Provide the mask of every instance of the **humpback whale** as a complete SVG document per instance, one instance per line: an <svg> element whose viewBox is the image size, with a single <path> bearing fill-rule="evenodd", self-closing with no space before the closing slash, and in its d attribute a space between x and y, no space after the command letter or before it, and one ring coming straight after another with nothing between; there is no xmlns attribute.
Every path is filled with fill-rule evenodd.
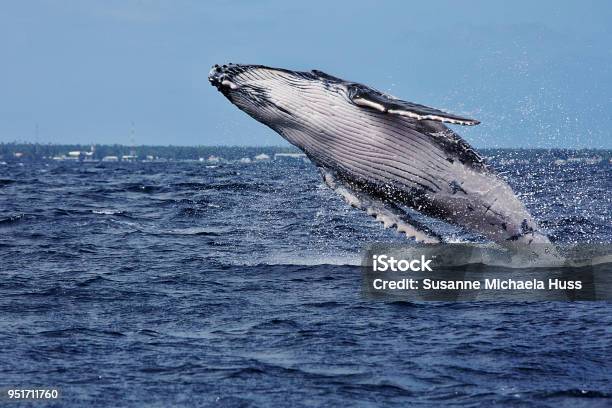
<svg viewBox="0 0 612 408"><path fill-rule="evenodd" d="M303 151L319 169L326 184L344 197L349 204L365 211L376 219L418 241L441 242L444 237L414 216L414 212L471 230L495 242L509 246L549 242L523 204L509 186L475 150L446 124L472 126L481 123L476 120L400 99L356 82L348 81L317 70L303 72L257 65L227 64L212 67L208 79L229 101L258 121L269 127Z"/></svg>

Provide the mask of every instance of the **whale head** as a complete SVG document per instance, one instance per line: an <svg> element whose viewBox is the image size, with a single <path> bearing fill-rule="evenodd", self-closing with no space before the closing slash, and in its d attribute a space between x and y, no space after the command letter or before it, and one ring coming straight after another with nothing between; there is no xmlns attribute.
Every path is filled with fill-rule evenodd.
<svg viewBox="0 0 612 408"><path fill-rule="evenodd" d="M258 65L230 64L224 65L216 65L212 67L208 78L211 85L215 87L236 106L257 120L267 125L282 134L284 129L305 124L313 124L312 117L318 114L326 114L320 110L334 104L345 104L348 108L351 104L347 82L316 70L305 72L274 68Z"/></svg>

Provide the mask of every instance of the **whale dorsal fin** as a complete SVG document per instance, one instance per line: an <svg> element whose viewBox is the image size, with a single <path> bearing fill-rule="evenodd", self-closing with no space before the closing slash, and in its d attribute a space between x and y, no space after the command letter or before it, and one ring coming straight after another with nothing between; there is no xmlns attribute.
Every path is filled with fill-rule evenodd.
<svg viewBox="0 0 612 408"><path fill-rule="evenodd" d="M418 120L426 120L470 126L479 124L480 122L476 120L448 113L437 109L414 103L401 100L360 84L348 84L348 93L350 98L354 104L376 110L385 113L394 114L409 117Z"/></svg>

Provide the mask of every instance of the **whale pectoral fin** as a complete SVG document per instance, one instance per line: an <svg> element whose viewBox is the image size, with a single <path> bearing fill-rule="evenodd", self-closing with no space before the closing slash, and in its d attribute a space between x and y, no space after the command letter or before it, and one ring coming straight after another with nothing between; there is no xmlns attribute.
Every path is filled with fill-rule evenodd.
<svg viewBox="0 0 612 408"><path fill-rule="evenodd" d="M435 233L425 226L413 219L398 207L390 203L386 203L378 199L372 197L368 194L351 187L337 178L334 172L323 167L319 167L320 172L326 185L344 198L347 203L354 207L362 210L383 224L385 228L395 227L398 232L405 233L408 238L414 238L417 242L432 243L438 243L442 241L442 237Z"/></svg>
<svg viewBox="0 0 612 408"><path fill-rule="evenodd" d="M479 124L480 122L476 120L452 114L433 108L401 100L390 96L360 84L350 84L348 87L348 94L353 103L359 106L373 109L383 113L394 114L409 117L418 120L426 120L470 126Z"/></svg>

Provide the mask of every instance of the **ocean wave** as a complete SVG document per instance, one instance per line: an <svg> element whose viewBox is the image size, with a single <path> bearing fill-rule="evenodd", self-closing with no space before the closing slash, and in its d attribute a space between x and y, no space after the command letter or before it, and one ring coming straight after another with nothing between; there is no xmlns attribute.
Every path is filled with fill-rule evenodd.
<svg viewBox="0 0 612 408"><path fill-rule="evenodd" d="M11 184L16 183L16 180L10 179L0 179L0 188L7 186Z"/></svg>
<svg viewBox="0 0 612 408"><path fill-rule="evenodd" d="M177 235L194 235L213 236L217 236L227 231L227 230L222 228L200 227L189 227L183 228L172 229L160 232L160 233L164 234Z"/></svg>
<svg viewBox="0 0 612 408"><path fill-rule="evenodd" d="M125 211L112 209L106 208L102 208L100 209L94 209L90 211L94 214L103 215L124 215L128 214Z"/></svg>
<svg viewBox="0 0 612 408"><path fill-rule="evenodd" d="M6 226L18 223L26 219L26 214L16 214L6 217L0 218L0 226Z"/></svg>
<svg viewBox="0 0 612 408"><path fill-rule="evenodd" d="M323 255L307 253L308 254L290 253L278 253L262 260L259 264L268 265L282 265L305 266L331 265L340 266L357 266L361 265L361 258L359 254L329 255Z"/></svg>

